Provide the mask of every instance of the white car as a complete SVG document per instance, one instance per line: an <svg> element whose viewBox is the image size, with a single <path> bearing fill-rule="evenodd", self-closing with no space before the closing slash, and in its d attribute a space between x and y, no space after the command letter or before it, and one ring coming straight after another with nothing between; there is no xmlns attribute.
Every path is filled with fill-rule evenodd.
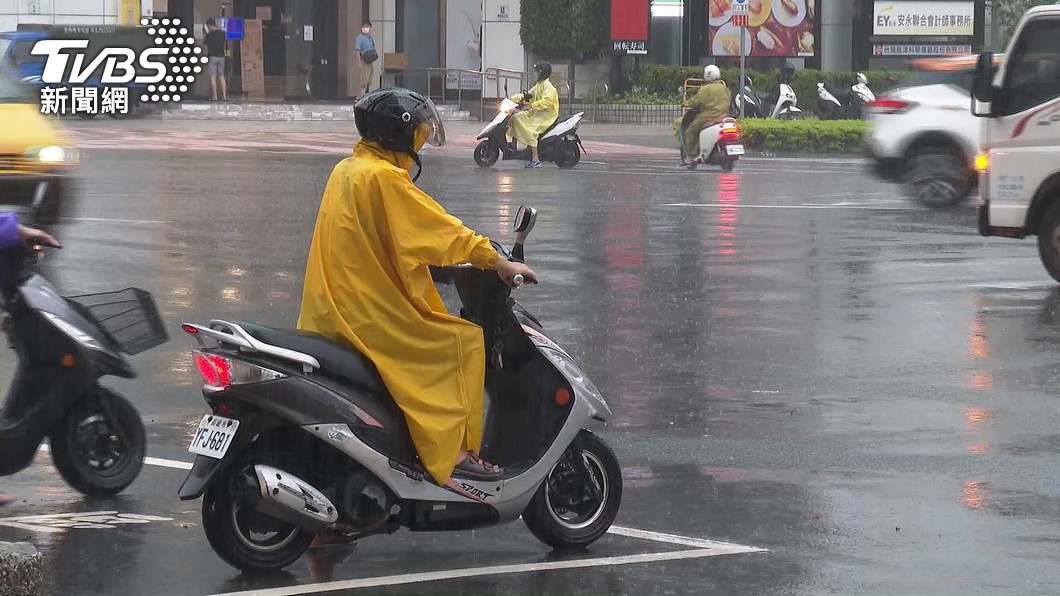
<svg viewBox="0 0 1060 596"><path fill-rule="evenodd" d="M967 199L975 189L977 177L972 165L979 146L980 124L970 112L971 97L970 93L977 56L957 56L916 61L912 66L917 69L896 88L883 94L864 108L871 125L867 138L868 151L877 175L889 181L905 184L911 197L933 207L953 206Z"/></svg>

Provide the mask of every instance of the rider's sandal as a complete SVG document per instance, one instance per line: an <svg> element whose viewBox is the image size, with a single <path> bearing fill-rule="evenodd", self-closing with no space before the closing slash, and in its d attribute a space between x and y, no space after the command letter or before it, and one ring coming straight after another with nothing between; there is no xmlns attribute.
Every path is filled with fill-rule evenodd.
<svg viewBox="0 0 1060 596"><path fill-rule="evenodd" d="M454 470L454 474L464 478L480 480L490 480L500 478L503 474L503 469L498 466L483 461L477 454L469 451L466 458L457 464Z"/></svg>

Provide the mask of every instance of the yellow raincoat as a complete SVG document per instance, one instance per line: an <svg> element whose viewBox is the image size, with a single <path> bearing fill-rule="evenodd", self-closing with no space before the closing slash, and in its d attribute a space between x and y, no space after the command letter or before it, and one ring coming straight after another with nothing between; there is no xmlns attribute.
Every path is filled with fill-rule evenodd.
<svg viewBox="0 0 1060 596"><path fill-rule="evenodd" d="M477 452L482 435L485 362L484 338L480 327L449 314L435 288L428 265L444 266L468 262L482 269L492 268L499 256L487 238L475 234L412 183L409 173L414 161L405 154L385 150L372 143L361 140L352 155L335 166L324 192L309 255L298 329L315 332L358 349L373 361L386 385L406 417L414 444L426 469L440 485L448 481L462 448Z"/></svg>
<svg viewBox="0 0 1060 596"><path fill-rule="evenodd" d="M510 124L510 133L517 141L535 148L538 144L538 136L547 129L557 120L559 113L559 98L557 88L546 78L529 90L527 97L520 93L511 98L519 104L526 100L530 105L530 111L515 113Z"/></svg>

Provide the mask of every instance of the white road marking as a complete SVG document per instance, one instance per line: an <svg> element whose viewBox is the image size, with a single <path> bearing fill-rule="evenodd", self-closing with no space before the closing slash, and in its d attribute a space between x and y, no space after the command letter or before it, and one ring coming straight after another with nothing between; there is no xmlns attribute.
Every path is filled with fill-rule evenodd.
<svg viewBox="0 0 1060 596"><path fill-rule="evenodd" d="M160 467L187 471L192 469L193 465L192 463L174 460L152 457L145 457L145 464ZM42 444L39 448L39 451L44 452L50 452L50 446L46 444Z"/></svg>
<svg viewBox="0 0 1060 596"><path fill-rule="evenodd" d="M124 513L119 513L115 511L91 512L22 516L5 518L0 518L0 526L21 529L41 533L61 533L69 529L115 529L118 525L139 524L145 524L155 521L172 521L172 518L138 514Z"/></svg>
<svg viewBox="0 0 1060 596"><path fill-rule="evenodd" d="M173 460L152 457L148 457L144 459L146 464L155 466L187 471L191 470L193 466L191 463L181 461Z"/></svg>
<svg viewBox="0 0 1060 596"><path fill-rule="evenodd" d="M586 559L459 569L431 572L383 576L351 580L225 593L214 596L294 596L344 590L402 585L476 577L505 575L558 570L614 566L697 559L725 555L760 552L760 549L733 545L728 548L714 548Z"/></svg>
<svg viewBox="0 0 1060 596"><path fill-rule="evenodd" d="M169 221L149 220L119 219L111 218L74 217L76 218L70 218L70 221L81 222L107 223L133 224L138 225L167 225L173 223Z"/></svg>
<svg viewBox="0 0 1060 596"><path fill-rule="evenodd" d="M697 538L617 526L612 526L607 532L612 534L651 541L694 547L700 549L744 549L737 552L765 552L765 549L706 539Z"/></svg>
<svg viewBox="0 0 1060 596"><path fill-rule="evenodd" d="M764 549L731 543L638 529L619 526L613 526L608 529L608 533L620 536L669 544L693 547L700 549L719 549L736 552L764 552ZM192 469L193 463L176 460L152 457L145 457L145 464L154 466L187 471ZM46 444L40 446L39 450L43 452L49 452L50 448ZM5 525L4 520L0 517L0 525ZM35 516L35 519L50 516Z"/></svg>
<svg viewBox="0 0 1060 596"><path fill-rule="evenodd" d="M746 209L842 209L883 210L912 211L924 209L917 206L884 206L877 204L852 204L848 203L832 204L773 205L760 205L712 203L708 204L684 203L669 203L661 206L668 207L688 207L718 209L729 209L733 208Z"/></svg>

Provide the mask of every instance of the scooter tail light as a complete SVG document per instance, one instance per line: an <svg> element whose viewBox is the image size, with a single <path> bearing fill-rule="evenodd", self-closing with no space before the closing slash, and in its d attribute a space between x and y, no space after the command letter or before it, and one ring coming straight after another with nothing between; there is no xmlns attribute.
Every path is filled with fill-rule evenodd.
<svg viewBox="0 0 1060 596"><path fill-rule="evenodd" d="M206 353L196 350L192 352L196 366L207 388L218 390L234 385L257 383L286 378L285 374L239 360L235 360L221 355Z"/></svg>

